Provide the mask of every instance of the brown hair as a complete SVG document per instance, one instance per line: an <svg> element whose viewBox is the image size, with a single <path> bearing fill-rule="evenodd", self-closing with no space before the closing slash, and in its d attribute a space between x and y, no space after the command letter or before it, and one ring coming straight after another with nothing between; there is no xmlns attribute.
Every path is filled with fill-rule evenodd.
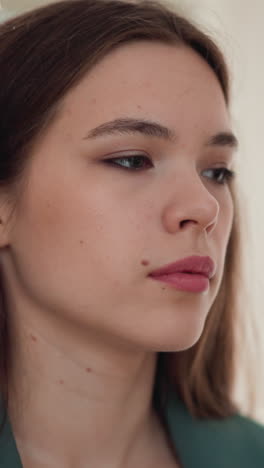
<svg viewBox="0 0 264 468"><path fill-rule="evenodd" d="M171 9L155 1L89 0L65 0L41 7L8 20L0 26L0 191L10 194L20 186L34 144L56 117L65 94L101 59L114 48L133 40L155 40L170 44L189 46L204 59L213 70L222 89L227 105L229 104L229 78L226 64L222 54L214 42L197 27ZM172 385L193 415L198 418L225 418L237 411L231 396L234 382L235 366L236 279L239 268L237 251L239 247L237 209L234 191L231 187L235 205L235 217L227 252L225 269L220 290L208 316L204 330L198 342L189 349L175 353L159 353L154 392L154 403L157 408L162 408L161 402L166 391L166 385ZM8 352L10 345L8 338L8 321L4 301L4 287L1 293L0 350L0 386L4 402L8 405Z"/></svg>

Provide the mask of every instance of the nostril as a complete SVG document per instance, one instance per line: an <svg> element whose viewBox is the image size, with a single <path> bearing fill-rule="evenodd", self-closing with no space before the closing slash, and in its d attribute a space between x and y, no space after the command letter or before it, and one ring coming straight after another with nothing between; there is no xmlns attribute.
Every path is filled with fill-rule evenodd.
<svg viewBox="0 0 264 468"><path fill-rule="evenodd" d="M183 228L184 228L187 223L195 223L195 221L191 220L187 220L189 219L185 220L184 220L180 222L180 227Z"/></svg>
<svg viewBox="0 0 264 468"><path fill-rule="evenodd" d="M207 233L209 233L214 230L215 224L216 223L211 223L208 227L207 225L206 231L207 229Z"/></svg>

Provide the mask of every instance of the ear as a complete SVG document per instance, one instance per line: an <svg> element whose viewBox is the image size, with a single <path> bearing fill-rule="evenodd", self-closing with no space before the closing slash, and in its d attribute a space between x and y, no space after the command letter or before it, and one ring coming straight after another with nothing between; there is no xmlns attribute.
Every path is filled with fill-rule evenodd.
<svg viewBox="0 0 264 468"><path fill-rule="evenodd" d="M9 245L10 241L10 233L12 212L11 211L7 204L3 203L0 199L0 249L5 247Z"/></svg>

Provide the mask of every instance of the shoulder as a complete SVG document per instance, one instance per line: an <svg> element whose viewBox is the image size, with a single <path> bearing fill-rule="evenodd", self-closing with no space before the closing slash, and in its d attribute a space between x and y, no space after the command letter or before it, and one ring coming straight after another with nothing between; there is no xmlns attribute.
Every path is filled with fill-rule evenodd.
<svg viewBox="0 0 264 468"><path fill-rule="evenodd" d="M196 422L196 429L200 433L199 442L202 443L201 437L205 437L210 443L210 456L214 456L218 453L223 466L228 466L232 459L232 467L243 468L249 467L260 468L264 466L264 426L251 418L237 414L222 420L208 420Z"/></svg>
<svg viewBox="0 0 264 468"><path fill-rule="evenodd" d="M218 431L225 446L232 448L235 455L241 459L241 466L245 466L264 467L264 425L250 418L237 414L232 417L222 421L222 425L218 423ZM247 459L248 465L244 464Z"/></svg>
<svg viewBox="0 0 264 468"><path fill-rule="evenodd" d="M238 414L232 416L224 419L196 419L192 417L183 403L176 395L169 402L167 409L167 420L171 437L176 449L185 467L189 468L211 466L215 468L264 468L264 425L248 417Z"/></svg>
<svg viewBox="0 0 264 468"><path fill-rule="evenodd" d="M22 465L19 454L13 434L12 429L8 415L4 409L0 396L0 467L7 468L22 468Z"/></svg>

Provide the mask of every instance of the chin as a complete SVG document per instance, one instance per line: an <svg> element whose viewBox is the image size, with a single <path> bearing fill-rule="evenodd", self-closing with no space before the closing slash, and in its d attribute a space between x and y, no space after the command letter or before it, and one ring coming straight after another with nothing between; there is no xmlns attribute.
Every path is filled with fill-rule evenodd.
<svg viewBox="0 0 264 468"><path fill-rule="evenodd" d="M203 332L204 328L204 322L197 326L193 325L186 328L182 327L168 333L157 333L156 337L149 337L150 339L148 343L145 340L145 345L148 349L148 351L155 352L172 352L183 351L190 348L196 344L200 338Z"/></svg>
<svg viewBox="0 0 264 468"><path fill-rule="evenodd" d="M200 338L202 334L198 334L194 336L189 336L178 338L180 339L175 339L174 342L167 342L159 347L161 348L156 350L158 352L177 352L186 350L190 348L196 344Z"/></svg>

